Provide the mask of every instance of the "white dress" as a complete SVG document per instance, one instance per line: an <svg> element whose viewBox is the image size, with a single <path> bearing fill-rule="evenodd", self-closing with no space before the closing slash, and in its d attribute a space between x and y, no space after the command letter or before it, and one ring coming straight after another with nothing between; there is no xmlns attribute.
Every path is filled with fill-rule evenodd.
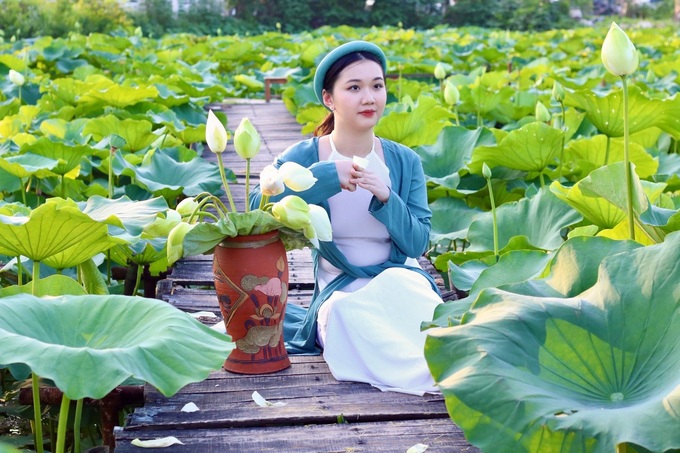
<svg viewBox="0 0 680 453"><path fill-rule="evenodd" d="M324 350L323 355L334 377L342 381L366 382L384 391L393 391L421 395L427 392L438 392L424 358L424 345L426 333L420 331L420 322L431 320L435 308L441 301L425 277L411 270L391 267L374 278L358 279L340 291L336 291L319 309L317 320L317 340ZM369 213L368 206L373 194L357 186L356 192L343 191L329 199L334 241L351 264L358 265L369 265L381 263L389 257L391 243L386 227ZM317 279L321 290L341 271L320 257ZM370 151L368 168L376 173L390 186L389 170L375 151ZM333 150L328 160L350 159ZM407 264L418 266L417 260L409 258Z"/></svg>

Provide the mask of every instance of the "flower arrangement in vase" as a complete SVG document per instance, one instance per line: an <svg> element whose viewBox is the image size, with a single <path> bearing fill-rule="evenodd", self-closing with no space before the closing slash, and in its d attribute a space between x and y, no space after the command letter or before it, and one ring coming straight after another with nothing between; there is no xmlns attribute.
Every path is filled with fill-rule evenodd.
<svg viewBox="0 0 680 453"><path fill-rule="evenodd" d="M307 204L300 196L290 195L275 203L269 203L269 197L281 194L286 186L293 191L309 190L316 181L310 170L294 163L285 163L278 169L269 164L260 174L261 203L257 209L249 209L250 160L258 154L260 147L260 136L248 118L243 119L234 133L234 146L238 155L246 160L245 196L246 206L242 212L237 211L226 177L222 156L228 141L228 133L214 113L209 111L206 126L206 141L211 151L217 155L220 172L228 201L229 208L216 195L205 193L184 199L175 208L183 220L170 231L168 239L168 260L170 265L183 257L213 252L213 270L218 301L227 331L237 346L223 364L226 370L241 373L257 374L277 371L290 365L283 341L282 329L288 290L288 265L286 251L307 246L318 246L318 241L330 241L332 237L330 221L325 210L318 206Z"/></svg>

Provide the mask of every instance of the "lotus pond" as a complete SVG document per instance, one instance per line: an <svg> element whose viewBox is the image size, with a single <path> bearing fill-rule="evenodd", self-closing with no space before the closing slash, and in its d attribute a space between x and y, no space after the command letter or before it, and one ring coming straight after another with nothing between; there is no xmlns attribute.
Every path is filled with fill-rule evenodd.
<svg viewBox="0 0 680 453"><path fill-rule="evenodd" d="M640 62L625 78L610 74L602 63L600 52L610 24L601 27L527 34L475 29L322 28L309 33L206 37L176 34L153 40L137 34L71 36L67 39L40 38L0 42L0 359L5 394L10 396L14 382L29 379L35 390L40 381L57 386L66 396L60 408L35 413L35 435L53 451L78 450L80 435L67 434L68 413L77 413L83 397L98 398L132 377L149 382L168 394L218 368L232 344L183 314L139 294L142 271L158 276L168 270L167 233L183 218L177 203L206 191L221 195L220 169L203 157L207 107L231 97L263 99L265 76L287 77L288 82L275 89L306 133L326 114L316 101L311 84L315 62L328 50L349 39L365 39L381 45L389 58L388 105L375 133L412 147L422 157L433 215L430 258L464 298L444 304L423 326L429 333L425 356L445 396L449 413L471 442L487 451L565 452L668 451L680 448L680 315L680 155L677 148L680 137L680 35L677 28L652 29L624 26ZM137 347L148 339L142 322L151 312L159 329L195 330L195 335L161 335L161 346L140 357ZM114 271L120 267L134 273L135 286L126 290ZM15 441L16 446L43 451L31 436ZM206 353L201 363L189 362L199 342ZM94 378L92 369L105 367L108 379ZM50 436L51 419L62 421ZM173 363L171 370L152 364ZM181 363L193 364L180 374Z"/></svg>

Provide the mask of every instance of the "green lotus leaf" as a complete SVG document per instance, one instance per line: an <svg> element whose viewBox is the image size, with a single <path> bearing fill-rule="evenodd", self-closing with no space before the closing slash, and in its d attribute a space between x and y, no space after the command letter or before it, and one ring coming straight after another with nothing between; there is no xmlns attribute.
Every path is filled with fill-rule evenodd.
<svg viewBox="0 0 680 453"><path fill-rule="evenodd" d="M542 251L530 250L512 250L501 255L497 263L494 255L489 255L477 260L469 260L458 266L450 260L448 264L448 274L452 286L459 290L468 292L467 297L441 304L435 308L432 322L423 323L423 328L438 327L446 327L459 324L461 318L470 308L478 296L481 290L491 287L500 287L525 282L542 274L552 256Z"/></svg>
<svg viewBox="0 0 680 453"><path fill-rule="evenodd" d="M163 301L145 298L110 295L63 296L43 299L27 295L0 298L0 310L3 314L0 324L0 363L10 364L21 363L28 365L37 375L49 379L72 400L88 397L100 399L127 379L132 377L148 382L166 396L172 395L185 385L203 380L213 371L218 370L233 346L228 337L209 328Z"/></svg>
<svg viewBox="0 0 680 453"><path fill-rule="evenodd" d="M154 86L155 86L158 92L158 97L157 102L170 107L187 103L190 99L190 96L181 92L178 90L174 90L170 87L164 83L156 82Z"/></svg>
<svg viewBox="0 0 680 453"><path fill-rule="evenodd" d="M103 231L107 230L106 225L96 221L80 211L74 203L64 203L63 199L53 198L30 212L30 216L16 217L10 217L0 214L0 254L11 256L24 256L38 262L58 254L92 237L101 237Z"/></svg>
<svg viewBox="0 0 680 453"><path fill-rule="evenodd" d="M37 285L34 286L32 282L22 285L16 285L0 288L0 298L23 294L32 294L37 297L52 296L59 296L68 294L73 295L85 295L86 293L83 287L73 278L58 274L54 274L40 279Z"/></svg>
<svg viewBox="0 0 680 453"><path fill-rule="evenodd" d="M680 190L680 154L673 154L661 153L658 158L659 164L657 180L665 181L670 191Z"/></svg>
<svg viewBox="0 0 680 453"><path fill-rule="evenodd" d="M59 165L58 161L54 159L34 154L22 154L24 155L9 156L4 158L0 157L0 169L19 178L23 179L35 176L41 179L50 176L57 175L51 170Z"/></svg>
<svg viewBox="0 0 680 453"><path fill-rule="evenodd" d="M451 189L456 189L460 180L459 172L470 160L473 151L477 146L495 143L495 139L486 129L480 128L472 130L458 126L446 126L439 135L435 144L416 147L415 151L420 155L427 181Z"/></svg>
<svg viewBox="0 0 680 453"><path fill-rule="evenodd" d="M579 186L582 192L585 196L600 197L607 200L617 207L623 210L627 209L625 177L625 167L624 162L616 162L600 168L591 172L589 176L580 181ZM642 186L634 171L632 175L633 191L633 210L638 216L647 209L649 203Z"/></svg>
<svg viewBox="0 0 680 453"><path fill-rule="evenodd" d="M462 200L450 197L443 197L436 200L429 205L432 212L430 237L430 241L436 244L445 241L452 241L458 239L465 239L467 236L469 225L482 211L478 209L471 208Z"/></svg>
<svg viewBox="0 0 680 453"><path fill-rule="evenodd" d="M613 228L626 218L626 212L614 205L604 198L584 195L580 188L580 182L569 188L562 186L558 181L554 181L550 186L550 190L559 198L582 214L587 221L595 225L600 229L606 229Z"/></svg>
<svg viewBox="0 0 680 453"><path fill-rule="evenodd" d="M680 127L677 123L677 119L680 114L680 98L662 100L652 99L644 95L638 87L632 85L629 89L629 130L630 134L655 126L667 132L676 138L680 138ZM621 90L612 91L604 96L590 90L581 90L567 93L564 103L584 110L588 119L601 133L610 137L622 137L624 132L623 127L623 94Z"/></svg>
<svg viewBox="0 0 680 453"><path fill-rule="evenodd" d="M482 166L485 162L490 168L501 166L517 170L531 172L542 172L551 165L555 164L561 153L564 132L540 122L532 122L512 131L495 146L484 145L476 147L473 153L471 162L468 166L471 172L481 174Z"/></svg>
<svg viewBox="0 0 680 453"><path fill-rule="evenodd" d="M451 419L463 429L468 440L485 451L504 452L559 452L610 453L622 444L631 444L656 452L680 448L680 392L680 320L677 296L680 289L680 237L680 233L672 233L664 243L607 256L600 264L596 284L574 297L566 298L525 296L497 289L484 290L456 327L432 329L426 341L425 355L433 376L443 393Z"/></svg>
<svg viewBox="0 0 680 453"><path fill-rule="evenodd" d="M55 137L68 144L85 145L90 141L91 137L82 132L85 125L88 123L89 119L83 118L76 119L72 121L68 121L60 118L49 118L40 123L40 131L47 137ZM96 152L101 153L101 150L96 150Z"/></svg>
<svg viewBox="0 0 680 453"><path fill-rule="evenodd" d="M118 244L127 242L126 238L111 236L108 228L104 223L90 229L87 236L82 236L80 241L68 248L43 259L43 263L57 270L61 270L77 266L89 260L98 254L105 251Z"/></svg>
<svg viewBox="0 0 680 453"><path fill-rule="evenodd" d="M152 123L148 121L144 120L125 119L121 120L112 115L107 115L90 120L83 130L83 134L92 134L93 138L98 141L113 134L119 135L125 139L126 144L122 149L126 151L136 152L145 148L155 141L158 137L152 132Z"/></svg>
<svg viewBox="0 0 680 453"><path fill-rule="evenodd" d="M609 139L604 135L595 135L597 136L576 140L571 140L565 148L565 155L575 160L580 169L583 176L587 175L592 171L609 163L624 161L624 145L622 140ZM648 178L656 174L658 167L658 162L638 144L634 143L629 143L630 160L635 166L635 171L640 178ZM607 145L608 139L610 143L608 162L605 162Z"/></svg>
<svg viewBox="0 0 680 453"><path fill-rule="evenodd" d="M88 102L92 99L104 102L108 105L119 108L123 108L134 105L143 101L155 99L159 93L155 86L140 86L134 87L117 85L113 85L104 89L94 90L89 91L83 98L83 102Z"/></svg>
<svg viewBox="0 0 680 453"><path fill-rule="evenodd" d="M71 146L62 142L55 142L46 137L41 137L36 142L21 147L21 152L34 154L49 158L59 162L59 164L50 170L59 175L68 175L72 172L75 172L69 176L73 179L79 175L82 159L101 153L98 150L86 145Z"/></svg>
<svg viewBox="0 0 680 453"><path fill-rule="evenodd" d="M375 129L376 135L396 141L410 147L431 144L435 142L441 131L449 122L451 115L450 111L440 105L438 101L429 96L421 96L409 111L392 111L381 118Z"/></svg>
<svg viewBox="0 0 680 453"><path fill-rule="evenodd" d="M496 211L498 228L498 246L501 250L511 245L513 239L520 238L528 244L543 250L553 250L558 248L563 242L561 230L582 220L582 216L576 211L562 202L547 189L541 189L534 197L523 199L517 202L506 203L498 207ZM470 244L469 251L494 250L493 241L493 221L491 213L487 212L478 216L471 224L469 228L468 237Z"/></svg>
<svg viewBox="0 0 680 453"><path fill-rule="evenodd" d="M639 242L627 240L614 240L603 237L592 237L582 236L568 239L555 253L548 266L549 272L545 278L537 278L511 284L499 285L493 285L503 290L528 296L575 297L593 286L597 280L599 266L604 259L618 253L628 253L643 246Z"/></svg>
<svg viewBox="0 0 680 453"><path fill-rule="evenodd" d="M218 166L199 157L189 162L179 162L160 152L154 152L148 163L139 167L134 166L126 162L120 155L116 155L116 163L124 167L123 174L135 177L136 184L150 192L155 196L162 196L168 199L174 199L181 194L189 196L194 196L204 192L217 193L221 190L222 184Z"/></svg>

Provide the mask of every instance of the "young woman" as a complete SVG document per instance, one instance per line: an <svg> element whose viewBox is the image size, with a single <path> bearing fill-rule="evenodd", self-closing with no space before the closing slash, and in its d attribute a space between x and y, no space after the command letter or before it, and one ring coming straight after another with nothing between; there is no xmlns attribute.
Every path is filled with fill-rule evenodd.
<svg viewBox="0 0 680 453"><path fill-rule="evenodd" d="M425 336L420 330L420 322L432 319L433 310L441 301L432 278L418 266L416 258L423 254L428 245L431 213L428 207L424 175L419 156L408 147L374 136L374 129L384 110L387 96L385 84L386 58L379 46L363 41L353 41L340 46L324 57L315 72L314 87L317 97L330 112L313 137L295 144L279 155L273 164L277 167L287 161L293 161L309 168L318 180L311 190L296 193L309 203L322 206L329 214L333 231L333 242L320 242L320 248L313 251L316 287L309 310L288 304L284 328L287 349L294 354L316 354L321 348L332 373L339 380L366 382L382 389L418 394L437 390L431 377L423 355ZM259 205L260 195L258 186L251 195L251 206ZM276 199L291 193L286 191Z"/></svg>

